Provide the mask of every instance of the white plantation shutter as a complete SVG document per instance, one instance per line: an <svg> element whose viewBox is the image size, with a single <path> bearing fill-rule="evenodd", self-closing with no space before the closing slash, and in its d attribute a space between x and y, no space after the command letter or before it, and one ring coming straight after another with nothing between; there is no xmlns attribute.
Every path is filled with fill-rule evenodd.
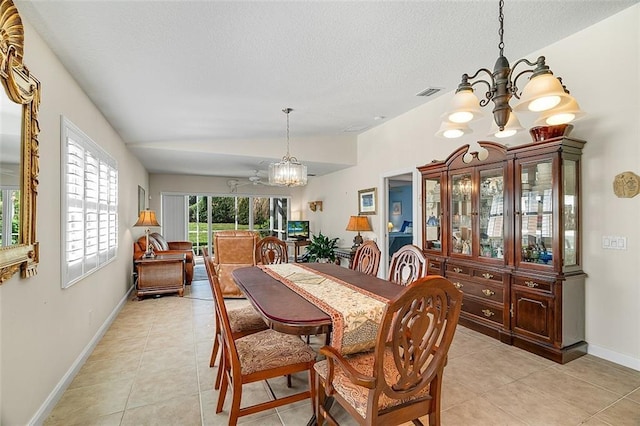
<svg viewBox="0 0 640 426"><path fill-rule="evenodd" d="M62 242L63 246L62 285L68 287L115 257L117 250L117 208L118 194L117 190L118 178L117 162L67 119L61 117L63 178L62 191Z"/></svg>

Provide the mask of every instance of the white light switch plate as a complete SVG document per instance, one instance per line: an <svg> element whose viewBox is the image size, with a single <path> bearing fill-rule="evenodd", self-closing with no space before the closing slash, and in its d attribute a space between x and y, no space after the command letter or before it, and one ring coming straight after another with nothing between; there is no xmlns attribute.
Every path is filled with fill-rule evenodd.
<svg viewBox="0 0 640 426"><path fill-rule="evenodd" d="M627 238L620 236L602 236L602 249L624 250L628 249L627 248Z"/></svg>

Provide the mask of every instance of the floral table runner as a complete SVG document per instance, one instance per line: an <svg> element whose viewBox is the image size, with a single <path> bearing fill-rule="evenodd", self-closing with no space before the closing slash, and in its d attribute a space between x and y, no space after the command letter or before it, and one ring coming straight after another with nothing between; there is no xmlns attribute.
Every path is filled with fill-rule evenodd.
<svg viewBox="0 0 640 426"><path fill-rule="evenodd" d="M311 269L301 264L283 264L263 265L259 266L263 271L284 284L331 316L332 324L331 345L343 354L350 354L369 350L375 346L376 336L388 299L367 291L331 276Z"/></svg>

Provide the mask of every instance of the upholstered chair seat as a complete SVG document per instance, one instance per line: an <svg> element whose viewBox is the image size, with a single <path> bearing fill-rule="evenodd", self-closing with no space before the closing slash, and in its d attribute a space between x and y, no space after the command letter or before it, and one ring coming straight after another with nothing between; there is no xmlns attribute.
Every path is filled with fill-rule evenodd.
<svg viewBox="0 0 640 426"><path fill-rule="evenodd" d="M246 307L229 310L228 312L231 330L234 334L241 333L251 330L253 331L260 330L265 330L268 328L261 315L251 306L246 306Z"/></svg>
<svg viewBox="0 0 640 426"><path fill-rule="evenodd" d="M316 357L315 351L301 340L298 336L285 334L269 329L240 338L235 341L236 346L241 367L241 374L246 375L288 366L292 364L312 362Z"/></svg>

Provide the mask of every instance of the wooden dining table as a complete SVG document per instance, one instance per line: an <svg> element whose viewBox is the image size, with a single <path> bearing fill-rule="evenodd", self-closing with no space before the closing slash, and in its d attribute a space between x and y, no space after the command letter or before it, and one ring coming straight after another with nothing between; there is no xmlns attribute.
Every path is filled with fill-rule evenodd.
<svg viewBox="0 0 640 426"><path fill-rule="evenodd" d="M278 280L257 267L237 268L232 274L237 285L250 302L263 317L270 328L280 332L299 335L316 335L323 334L330 335L332 326L331 316ZM402 291L403 287L392 283L388 281L330 263L306 263L306 267L388 299L392 299Z"/></svg>
<svg viewBox="0 0 640 426"><path fill-rule="evenodd" d="M326 344L329 344L332 327L332 320L328 314L280 281L268 274L258 267L253 266L235 269L232 273L233 278L240 289L257 311L262 315L269 327L279 332L298 335L314 335L325 334ZM331 263L306 263L306 267L388 299L392 299L402 291L403 287L385 280ZM315 414L307 421L307 426L312 426L316 424ZM329 396L326 400L326 409L330 407L334 400Z"/></svg>

